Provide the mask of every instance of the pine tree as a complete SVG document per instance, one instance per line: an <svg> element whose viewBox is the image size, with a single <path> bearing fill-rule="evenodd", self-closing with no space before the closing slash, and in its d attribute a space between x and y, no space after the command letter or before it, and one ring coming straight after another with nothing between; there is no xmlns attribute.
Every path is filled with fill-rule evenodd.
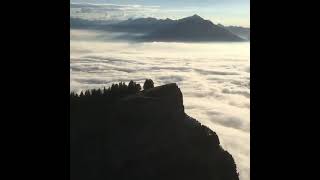
<svg viewBox="0 0 320 180"><path fill-rule="evenodd" d="M154 87L154 84L152 80L150 79L146 79L143 86L143 89L146 90Z"/></svg>

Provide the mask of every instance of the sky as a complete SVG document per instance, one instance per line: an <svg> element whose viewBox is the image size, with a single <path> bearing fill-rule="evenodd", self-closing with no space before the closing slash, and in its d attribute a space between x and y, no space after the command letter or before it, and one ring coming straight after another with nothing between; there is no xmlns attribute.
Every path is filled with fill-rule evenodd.
<svg viewBox="0 0 320 180"><path fill-rule="evenodd" d="M102 17L101 14L105 17L120 17L126 18L145 17L166 18L177 19L197 14L205 19L211 20L214 24L220 23L224 25L232 25L250 27L250 0L177 0L158 0L160 1L152 0L71 0L71 4L89 4L98 5L95 7L109 7L98 12L89 11L83 12L88 17ZM79 15L82 13L75 13L71 9L71 16Z"/></svg>

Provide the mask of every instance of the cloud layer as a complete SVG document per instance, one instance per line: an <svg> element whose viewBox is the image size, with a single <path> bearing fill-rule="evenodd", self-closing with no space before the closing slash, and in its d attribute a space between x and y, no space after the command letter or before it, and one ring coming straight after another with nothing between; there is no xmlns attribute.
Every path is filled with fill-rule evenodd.
<svg viewBox="0 0 320 180"><path fill-rule="evenodd" d="M99 19L102 20L122 20L130 18L141 17L152 16L154 12L160 11L159 10L160 6L156 6L134 5L130 5L108 4L103 4L83 3L70 3L70 13L71 17L74 17L95 20Z"/></svg>
<svg viewBox="0 0 320 180"><path fill-rule="evenodd" d="M113 34L103 34L99 32L78 30L71 30L71 38L70 47L71 53L70 62L71 90L78 91L85 89L108 86L115 82L123 81L128 82L132 80L142 84L146 78L154 79L155 85L160 85L173 82L177 83L181 89L184 97L185 112L195 118L218 133L223 147L233 155L236 161L240 174L241 180L250 180L250 55L250 43L244 43L137 43L115 42L105 39L112 39Z"/></svg>

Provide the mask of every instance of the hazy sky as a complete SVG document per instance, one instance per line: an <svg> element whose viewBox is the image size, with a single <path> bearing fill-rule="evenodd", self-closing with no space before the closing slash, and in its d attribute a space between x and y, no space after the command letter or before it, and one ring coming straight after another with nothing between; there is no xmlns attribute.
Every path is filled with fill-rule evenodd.
<svg viewBox="0 0 320 180"><path fill-rule="evenodd" d="M250 0L187 0L124 0L71 0L71 3L88 3L97 4L120 5L130 5L131 8L125 9L132 12L132 8L136 8L136 17L140 15L144 17L148 16L160 18L170 18L175 19L189 16L195 14L197 14L206 19L210 20L214 23L220 23L226 25L238 25L248 27L250 27ZM124 9L122 14L127 14Z"/></svg>

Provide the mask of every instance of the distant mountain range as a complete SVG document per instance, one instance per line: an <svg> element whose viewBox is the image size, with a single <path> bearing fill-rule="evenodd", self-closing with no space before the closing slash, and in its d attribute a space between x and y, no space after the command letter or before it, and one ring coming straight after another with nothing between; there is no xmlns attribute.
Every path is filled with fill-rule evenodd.
<svg viewBox="0 0 320 180"><path fill-rule="evenodd" d="M219 26L226 29L234 34L235 34L240 37L247 40L250 40L250 28L243 27L239 26L225 26L221 24L216 24Z"/></svg>
<svg viewBox="0 0 320 180"><path fill-rule="evenodd" d="M245 41L250 40L250 29L241 27L231 26L224 26L220 24L215 24L208 20L206 20L201 17L197 15L195 15L188 17L177 20L167 19L146 18L130 19L123 21L118 22L102 21L91 21L82 19L74 18L70 19L70 28L91 29L96 29L115 32L122 32L129 33L140 34L140 36L135 36L135 40L142 41L186 42L200 42L223 41Z"/></svg>

